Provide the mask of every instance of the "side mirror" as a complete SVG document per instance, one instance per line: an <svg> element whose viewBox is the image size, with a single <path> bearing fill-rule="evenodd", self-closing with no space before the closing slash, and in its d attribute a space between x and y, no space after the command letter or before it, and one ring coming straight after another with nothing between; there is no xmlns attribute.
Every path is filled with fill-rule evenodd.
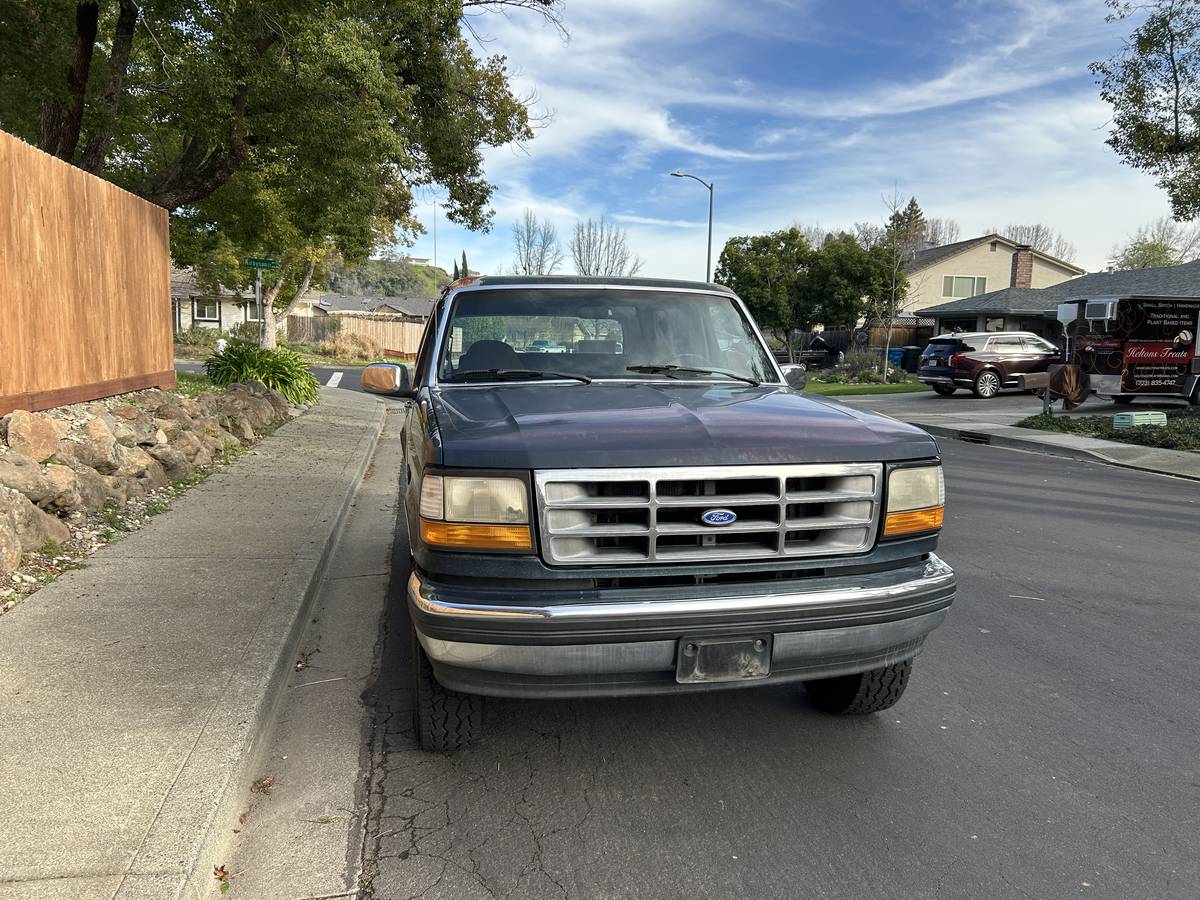
<svg viewBox="0 0 1200 900"><path fill-rule="evenodd" d="M411 398L415 395L408 366L388 363L373 363L366 366L362 371L360 384L364 391L372 393L402 398Z"/></svg>
<svg viewBox="0 0 1200 900"><path fill-rule="evenodd" d="M789 386L795 390L800 391L804 389L806 385L806 375L807 367L803 364L789 364L781 367L785 380Z"/></svg>

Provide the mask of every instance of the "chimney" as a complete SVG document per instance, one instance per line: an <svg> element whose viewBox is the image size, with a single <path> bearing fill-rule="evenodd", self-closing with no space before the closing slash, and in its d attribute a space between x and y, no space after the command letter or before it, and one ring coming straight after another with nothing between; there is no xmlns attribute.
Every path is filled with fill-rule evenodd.
<svg viewBox="0 0 1200 900"><path fill-rule="evenodd" d="M1032 280L1033 260L1032 249L1030 245L1018 245L1012 256L1012 270L1010 287L1019 288L1030 288Z"/></svg>

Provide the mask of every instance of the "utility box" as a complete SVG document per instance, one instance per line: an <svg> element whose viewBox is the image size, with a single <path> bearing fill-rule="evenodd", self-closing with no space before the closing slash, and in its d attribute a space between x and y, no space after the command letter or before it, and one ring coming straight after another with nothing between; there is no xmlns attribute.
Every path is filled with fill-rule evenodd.
<svg viewBox="0 0 1200 900"><path fill-rule="evenodd" d="M1161 411L1141 411L1137 412L1126 412L1115 414L1113 418L1113 426L1115 430L1122 430L1133 427L1146 425L1153 426L1162 426L1166 424L1166 414Z"/></svg>

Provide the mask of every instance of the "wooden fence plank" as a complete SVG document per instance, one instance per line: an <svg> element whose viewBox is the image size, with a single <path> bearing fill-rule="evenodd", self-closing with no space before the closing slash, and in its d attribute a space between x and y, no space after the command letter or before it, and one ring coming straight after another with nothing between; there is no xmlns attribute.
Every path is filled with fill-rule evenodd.
<svg viewBox="0 0 1200 900"><path fill-rule="evenodd" d="M174 383L167 211L0 131L0 415L17 408L46 408L58 403L100 398L131 388L127 385L173 387Z"/></svg>
<svg viewBox="0 0 1200 900"><path fill-rule="evenodd" d="M317 343L340 334L355 334L375 340L384 350L386 355L400 357L415 357L426 323L407 320L397 315L378 313L346 313L326 316L289 316L287 323L287 340Z"/></svg>

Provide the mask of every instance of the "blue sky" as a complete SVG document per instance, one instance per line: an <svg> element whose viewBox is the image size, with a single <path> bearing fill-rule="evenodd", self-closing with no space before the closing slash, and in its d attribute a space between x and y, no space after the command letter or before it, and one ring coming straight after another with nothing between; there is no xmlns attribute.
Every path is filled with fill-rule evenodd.
<svg viewBox="0 0 1200 900"><path fill-rule="evenodd" d="M1106 23L1102 0L988 2L761 0L567 0L564 17L570 40L528 15L488 16L477 21L491 39L486 49L507 55L517 91L536 95L535 107L551 117L527 146L488 151L486 172L496 186L492 232L475 234L438 221L438 261L446 267L465 248L473 268L495 273L511 266L511 224L526 206L556 222L564 243L576 218L606 214L623 224L648 276L700 278L704 270L707 193L698 183L667 176L677 167L716 182L714 262L726 238L806 222L833 228L886 218L882 195L915 195L927 214L955 218L968 238L995 224L1045 222L1077 245L1079 265L1102 269L1113 247L1140 224L1169 213L1165 198L1149 178L1122 166L1104 142L1109 116L1086 65L1115 51L1130 25ZM408 251L417 256L433 256L432 234L426 234ZM423 225L432 226L433 204L427 200L420 209Z"/></svg>

